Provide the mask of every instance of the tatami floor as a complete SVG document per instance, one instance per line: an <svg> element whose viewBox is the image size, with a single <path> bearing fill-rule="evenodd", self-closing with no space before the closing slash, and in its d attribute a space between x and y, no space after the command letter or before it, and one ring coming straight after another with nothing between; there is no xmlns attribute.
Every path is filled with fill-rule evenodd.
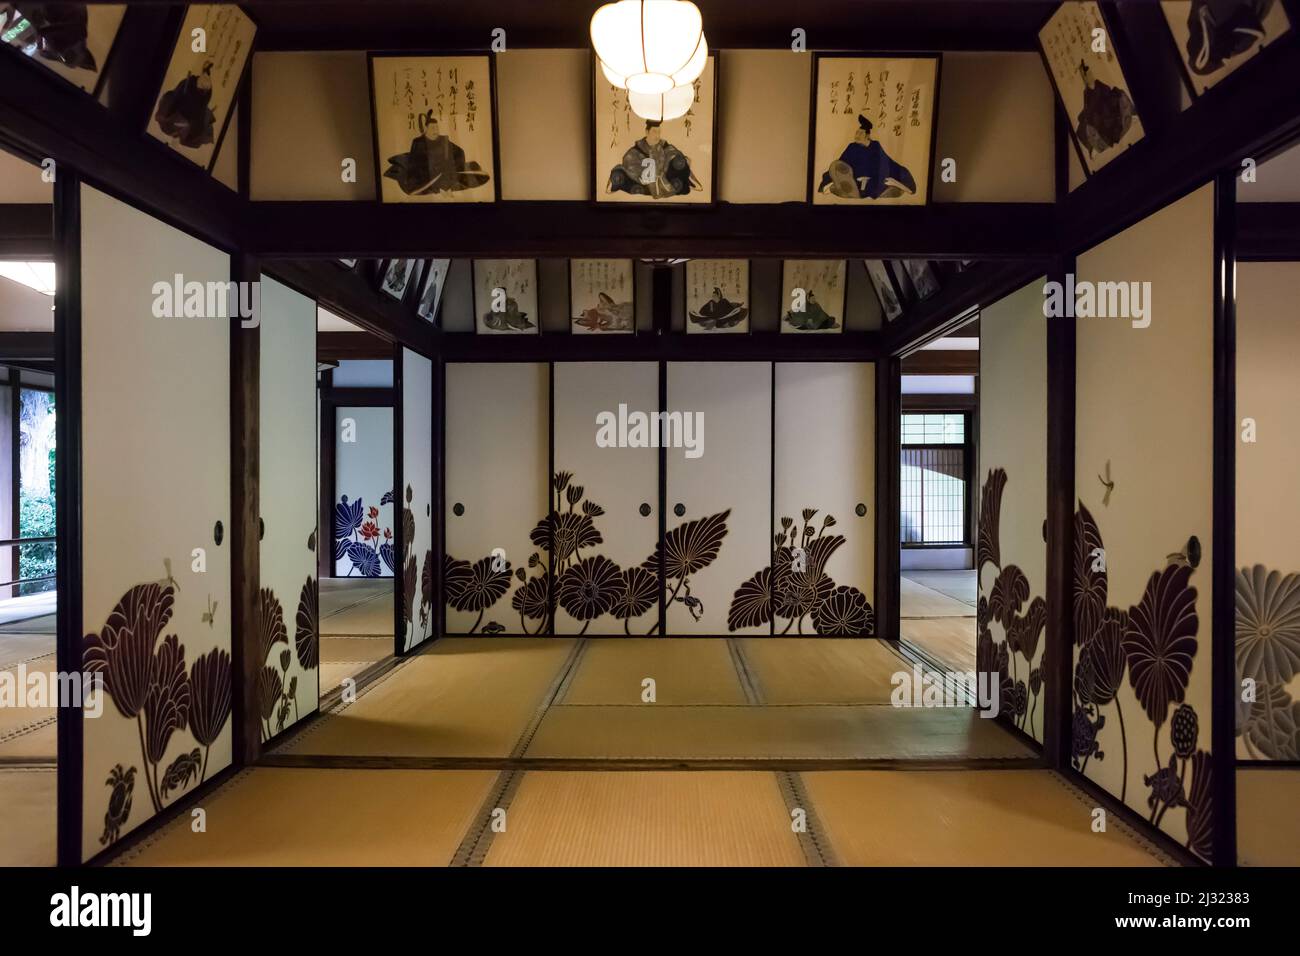
<svg viewBox="0 0 1300 956"><path fill-rule="evenodd" d="M325 699L347 678L356 679L362 672L394 654L393 582L391 578L322 578L320 582L319 605L319 624L321 635L320 660L320 694Z"/></svg>
<svg viewBox="0 0 1300 956"><path fill-rule="evenodd" d="M55 862L56 842L55 791L57 747L56 716L55 707L0 707L0 865L51 865ZM1 602L0 622L0 670L9 671L14 682L20 673L51 672L55 671L55 616L52 611L53 592Z"/></svg>
<svg viewBox="0 0 1300 956"><path fill-rule="evenodd" d="M917 570L903 572L900 587L900 636L926 658L945 668L964 673L975 671L976 606L978 598L976 571Z"/></svg>
<svg viewBox="0 0 1300 956"><path fill-rule="evenodd" d="M1122 825L1098 835L1090 830L1092 803L1061 777L1040 768L1024 743L967 708L903 709L890 706L891 677L918 664L887 642L815 639L694 639L448 638L366 680L355 703L338 705L286 739L259 766L236 775L206 802L207 832L195 835L185 820L160 828L114 861L134 865L771 865L1160 865L1172 862Z"/></svg>

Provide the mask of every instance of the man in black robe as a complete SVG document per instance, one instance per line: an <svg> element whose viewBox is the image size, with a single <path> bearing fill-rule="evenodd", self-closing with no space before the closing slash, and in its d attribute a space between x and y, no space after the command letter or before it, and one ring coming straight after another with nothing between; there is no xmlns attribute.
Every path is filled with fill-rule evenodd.
<svg viewBox="0 0 1300 956"><path fill-rule="evenodd" d="M662 139L661 122L647 120L645 135L624 153L621 164L612 169L605 192L621 191L636 195L646 195L656 199L689 194L694 189L702 189L701 184L691 171L689 158L677 147Z"/></svg>
<svg viewBox="0 0 1300 956"><path fill-rule="evenodd" d="M907 168L890 157L878 141L872 140L873 123L861 113L858 117L859 129L855 134L854 139L823 175L818 191L825 191L829 185L831 194L844 198L863 198L867 199L896 198L906 193L916 193L915 179Z"/></svg>
<svg viewBox="0 0 1300 956"><path fill-rule="evenodd" d="M1078 115L1076 129L1076 135L1081 145L1094 155L1119 143L1131 127L1135 113L1133 102L1125 91L1097 80L1088 68L1085 62L1081 62L1079 68L1084 83L1083 106Z"/></svg>
<svg viewBox="0 0 1300 956"><path fill-rule="evenodd" d="M215 115L211 107L213 61L205 62L200 74L187 73L186 77L172 89L161 96L155 117L162 132L186 148L195 149L214 142Z"/></svg>
<svg viewBox="0 0 1300 956"><path fill-rule="evenodd" d="M408 152L390 157L384 176L394 180L406 195L423 195L440 192L464 190L485 184L490 178L476 161L466 162L464 150L445 135L440 134L439 123L430 110L418 117L419 135L412 141Z"/></svg>

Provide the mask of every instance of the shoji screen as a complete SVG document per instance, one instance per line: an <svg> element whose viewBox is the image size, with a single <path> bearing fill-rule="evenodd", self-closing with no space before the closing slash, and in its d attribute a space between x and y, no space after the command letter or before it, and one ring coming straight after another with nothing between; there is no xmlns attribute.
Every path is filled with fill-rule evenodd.
<svg viewBox="0 0 1300 956"><path fill-rule="evenodd" d="M979 595L979 624L976 642L977 669L987 672L1001 671L1000 716L1041 742L1047 706L1041 665L1046 647L1046 545L1043 532L1046 519L1047 471L1047 415L1046 322L1043 313L1043 279L1037 280L980 312L979 459L976 471L981 500L976 554Z"/></svg>
<svg viewBox="0 0 1300 956"><path fill-rule="evenodd" d="M226 283L231 279L228 255L91 188L81 189L83 617L83 666L104 674L107 696L101 717L84 720L82 858L97 854L230 763L231 756L229 320L223 316L183 318L160 299L156 283Z"/></svg>
<svg viewBox="0 0 1300 956"><path fill-rule="evenodd" d="M264 276L261 281L260 370L260 513L263 533L260 544L260 592L263 633L273 638L261 660L258 686L263 740L270 738L317 709L319 694L318 588L315 575L317 538L316 475L317 414L316 393L316 302Z"/></svg>
<svg viewBox="0 0 1300 956"><path fill-rule="evenodd" d="M635 437L626 426L658 411L658 363L557 363L554 367L554 468L560 477L554 489L555 574L557 591L555 632L561 634L657 634L659 611L655 550L658 538L659 504L658 449L650 447L619 447L619 422L625 423L623 445Z"/></svg>
<svg viewBox="0 0 1300 956"><path fill-rule="evenodd" d="M775 633L862 636L874 634L875 480L875 365L867 363L777 363L775 367L774 487L772 520L775 534L780 536L775 579L789 583L790 599L774 601Z"/></svg>
<svg viewBox="0 0 1300 956"><path fill-rule="evenodd" d="M666 556L667 635L728 635L729 611L741 588L760 576L772 559L771 483L772 367L769 363L681 362L667 366L667 411L682 415L681 446L667 450L666 517ZM730 629L740 633L767 634L771 626L747 615Z"/></svg>
<svg viewBox="0 0 1300 956"><path fill-rule="evenodd" d="M534 631L546 604L545 586L531 583L545 576L546 554L543 545L549 497L549 370L545 363L455 363L447 365L445 454L446 464L446 560L443 567L448 633L524 633L524 628Z"/></svg>
<svg viewBox="0 0 1300 956"><path fill-rule="evenodd" d="M432 607L434 577L436 573L432 513L432 362L424 356L405 348L402 352L400 373L402 412L402 531L400 537L402 552L400 559L402 612L404 627L403 649L407 650L436 634L436 609Z"/></svg>
<svg viewBox="0 0 1300 956"><path fill-rule="evenodd" d="M1075 703L1072 735L1075 763L1084 773L1191 850L1208 857L1211 844L1211 604L1212 588L1213 188L1207 185L1078 257L1077 283L1139 283L1151 321L1127 316L1077 318L1077 386L1075 568Z"/></svg>
<svg viewBox="0 0 1300 956"><path fill-rule="evenodd" d="M1237 412L1240 434L1237 452L1236 580L1236 655L1239 681L1252 680L1254 701L1243 701L1237 712L1237 780L1238 860L1247 865L1297 865L1300 861L1300 647L1300 509L1295 496L1300 483L1300 432L1294 410L1300 406L1300 379L1295 372L1295 357L1300 350L1300 331L1293 319L1300 294L1300 262L1256 262L1238 264L1236 294L1237 354Z"/></svg>
<svg viewBox="0 0 1300 956"><path fill-rule="evenodd" d="M398 563L393 553L397 511L394 506L397 496L393 483L394 416L392 407L340 406L335 409L335 526L333 530L334 576L339 577L391 577Z"/></svg>

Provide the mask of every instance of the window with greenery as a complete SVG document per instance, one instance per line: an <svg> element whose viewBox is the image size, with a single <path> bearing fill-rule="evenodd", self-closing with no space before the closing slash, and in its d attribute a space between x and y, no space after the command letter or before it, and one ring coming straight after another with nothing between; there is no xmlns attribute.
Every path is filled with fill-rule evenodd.
<svg viewBox="0 0 1300 956"><path fill-rule="evenodd" d="M55 406L53 393L39 389L23 388L20 395L19 446L19 538L53 537L55 533ZM25 580L54 575L56 565L55 543L20 545L18 578ZM56 582L51 578L45 581L36 581L19 586L19 594L30 594L53 589Z"/></svg>

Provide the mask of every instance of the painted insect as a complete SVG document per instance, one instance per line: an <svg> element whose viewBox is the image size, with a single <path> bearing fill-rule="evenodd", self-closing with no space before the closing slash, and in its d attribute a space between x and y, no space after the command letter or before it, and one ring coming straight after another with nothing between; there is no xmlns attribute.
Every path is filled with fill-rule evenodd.
<svg viewBox="0 0 1300 956"><path fill-rule="evenodd" d="M111 770L105 785L112 788L107 811L105 815L105 828L99 843L106 845L117 840L121 829L130 815L136 770L134 766L124 771L120 762Z"/></svg>

